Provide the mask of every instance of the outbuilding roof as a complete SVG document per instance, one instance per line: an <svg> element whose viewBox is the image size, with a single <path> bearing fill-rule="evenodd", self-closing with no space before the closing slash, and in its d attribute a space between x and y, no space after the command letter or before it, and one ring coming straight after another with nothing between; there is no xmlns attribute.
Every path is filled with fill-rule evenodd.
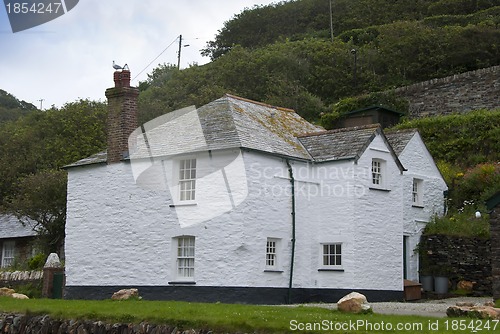
<svg viewBox="0 0 500 334"><path fill-rule="evenodd" d="M7 239L36 236L36 232L32 230L33 228L32 224L27 224L25 225L20 222L18 218L12 215L4 214L0 214L0 239Z"/></svg>

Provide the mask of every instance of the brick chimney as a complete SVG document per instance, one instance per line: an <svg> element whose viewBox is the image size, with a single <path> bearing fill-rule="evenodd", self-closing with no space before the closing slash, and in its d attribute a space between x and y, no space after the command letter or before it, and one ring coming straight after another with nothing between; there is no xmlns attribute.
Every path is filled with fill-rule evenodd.
<svg viewBox="0 0 500 334"><path fill-rule="evenodd" d="M107 152L107 164L118 162L129 156L128 147L128 136L138 127L137 118L137 98L139 93L138 88L130 86L130 81L131 75L129 70L123 70L114 72L114 79L115 87L107 89L105 93L108 103L108 114L107 125L108 129Z"/></svg>

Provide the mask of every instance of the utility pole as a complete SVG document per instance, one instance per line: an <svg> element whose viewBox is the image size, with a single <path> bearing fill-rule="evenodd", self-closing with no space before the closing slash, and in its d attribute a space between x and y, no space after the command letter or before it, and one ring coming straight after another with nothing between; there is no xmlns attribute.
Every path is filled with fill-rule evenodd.
<svg viewBox="0 0 500 334"><path fill-rule="evenodd" d="M332 6L332 0L329 0L330 17L330 26L331 38L332 44L334 40L333 29L333 23Z"/></svg>
<svg viewBox="0 0 500 334"><path fill-rule="evenodd" d="M36 100L40 102L40 110L43 110L43 103L44 99L38 99L40 100Z"/></svg>
<svg viewBox="0 0 500 334"><path fill-rule="evenodd" d="M180 70L180 63L181 57L182 41L182 33L179 37L179 41L178 56L178 70Z"/></svg>
<svg viewBox="0 0 500 334"><path fill-rule="evenodd" d="M351 52L353 54L354 58L353 76L353 81L354 89L358 88L357 87L357 51L356 49L352 49Z"/></svg>

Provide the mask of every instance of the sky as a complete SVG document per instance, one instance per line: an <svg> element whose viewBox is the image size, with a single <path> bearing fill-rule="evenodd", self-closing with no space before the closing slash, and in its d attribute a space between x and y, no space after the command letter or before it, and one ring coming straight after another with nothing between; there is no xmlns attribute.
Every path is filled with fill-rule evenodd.
<svg viewBox="0 0 500 334"><path fill-rule="evenodd" d="M133 86L138 86L157 65L165 63L177 64L179 41L179 35L183 37L181 56L181 69L195 63L202 65L211 60L200 55L200 50L206 47L207 41L213 40L218 31L223 28L224 23L246 8L274 3L270 0L183 0L179 1L153 0L81 0L75 7L56 19L24 31L13 33L7 13L7 7L0 3L0 88L19 99L33 104L39 108L46 109L52 106L61 107L66 103L84 99L105 101L105 89L113 86L113 60L119 65L127 64L131 72Z"/></svg>

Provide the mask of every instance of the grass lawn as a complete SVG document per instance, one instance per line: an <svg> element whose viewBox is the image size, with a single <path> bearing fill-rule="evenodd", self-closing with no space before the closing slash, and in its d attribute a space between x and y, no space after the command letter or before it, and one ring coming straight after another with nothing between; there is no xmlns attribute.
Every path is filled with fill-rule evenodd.
<svg viewBox="0 0 500 334"><path fill-rule="evenodd" d="M485 333L500 333L500 324L496 321L482 321L474 319L454 318L434 318L414 316L392 316L376 314L351 315L316 307L302 306L296 307L274 306L257 306L253 305L193 303L165 301L110 301L57 300L45 299L17 300L0 296L0 312L15 312L35 314L47 314L54 318L69 319L101 320L113 323L139 323L143 321L156 324L165 324L183 329L209 329L215 332L286 333L327 333L331 332L350 333L472 333L474 329Z"/></svg>

